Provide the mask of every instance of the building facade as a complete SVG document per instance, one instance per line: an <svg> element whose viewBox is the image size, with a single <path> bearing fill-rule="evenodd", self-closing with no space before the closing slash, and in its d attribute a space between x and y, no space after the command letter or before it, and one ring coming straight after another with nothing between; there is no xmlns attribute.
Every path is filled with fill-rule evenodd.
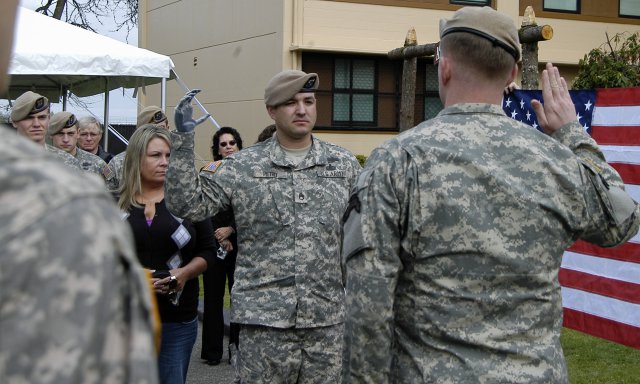
<svg viewBox="0 0 640 384"><path fill-rule="evenodd" d="M171 56L180 80L167 82L167 113L171 115L186 86L203 90L198 96L199 101L221 126L233 126L240 131L246 144L253 143L262 129L272 122L267 115L263 100L264 86L273 75L283 69L298 69L319 74L318 117L315 132L321 138L345 147L355 154L368 155L373 148L398 133L402 69L402 61L387 58L388 51L403 46L408 29L415 28L419 45L438 42L439 19L450 17L454 11L465 5L488 5L512 17L517 25L521 25L525 7L532 5L538 25L550 25L554 31L553 39L539 43L539 60L541 64L550 61L561 66L564 75L570 79L575 75L578 62L589 51L602 45L606 40L605 32L611 37L617 33L640 31L640 0L273 0L139 0L139 46ZM415 124L436 114L442 108L437 91L437 70L430 56L418 59L415 112ZM211 138L215 128L210 121L197 128L196 152L203 162L211 159ZM142 105L159 104L160 86L147 87L142 97Z"/></svg>

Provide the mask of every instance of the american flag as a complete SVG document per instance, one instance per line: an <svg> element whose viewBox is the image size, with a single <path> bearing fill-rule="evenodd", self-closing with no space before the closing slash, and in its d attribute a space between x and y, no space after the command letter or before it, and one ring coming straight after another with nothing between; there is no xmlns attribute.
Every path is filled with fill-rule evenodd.
<svg viewBox="0 0 640 384"><path fill-rule="evenodd" d="M640 235L636 234L630 241L616 248L603 248L581 241L576 242L564 253L559 278L562 289L564 316L564 326L601 338L640 349ZM640 87L627 88L601 89L585 91L570 91L580 124L597 141L607 160L618 172L625 183L625 188L636 201L640 201ZM516 90L503 98L503 109L508 116L539 129L538 122L530 102L532 98L541 100L541 91Z"/></svg>

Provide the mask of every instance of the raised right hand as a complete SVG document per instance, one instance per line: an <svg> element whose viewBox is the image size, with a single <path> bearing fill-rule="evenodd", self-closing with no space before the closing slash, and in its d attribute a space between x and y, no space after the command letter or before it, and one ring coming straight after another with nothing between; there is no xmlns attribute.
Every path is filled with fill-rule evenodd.
<svg viewBox="0 0 640 384"><path fill-rule="evenodd" d="M174 115L174 120L176 128L179 132L192 132L195 128L198 125L205 121L210 115L206 114L197 120L192 119L193 109L191 103L192 99L202 90L198 89L194 89L185 94L176 107Z"/></svg>
<svg viewBox="0 0 640 384"><path fill-rule="evenodd" d="M560 76L558 68L547 62L546 68L542 73L541 79L544 104L537 100L532 100L531 103L540 124L545 133L551 134L561 127L577 118L574 105L569 93L567 84L564 78Z"/></svg>

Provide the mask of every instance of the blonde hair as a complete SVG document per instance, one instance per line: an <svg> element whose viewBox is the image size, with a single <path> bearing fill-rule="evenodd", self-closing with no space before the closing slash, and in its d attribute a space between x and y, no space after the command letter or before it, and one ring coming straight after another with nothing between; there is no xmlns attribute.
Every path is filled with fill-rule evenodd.
<svg viewBox="0 0 640 384"><path fill-rule="evenodd" d="M126 151L122 171L122 176L120 181L118 207L126 213L132 206L140 208L142 206L135 199L136 195L140 194L142 190L141 171L141 165L150 141L155 138L159 138L165 141L171 149L171 140L168 131L153 124L145 124L136 129L131 137Z"/></svg>

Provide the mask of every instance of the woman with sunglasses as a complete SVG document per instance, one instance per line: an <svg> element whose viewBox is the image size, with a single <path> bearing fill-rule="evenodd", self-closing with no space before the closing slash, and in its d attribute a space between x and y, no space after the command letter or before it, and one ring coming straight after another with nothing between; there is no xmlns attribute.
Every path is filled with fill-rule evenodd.
<svg viewBox="0 0 640 384"><path fill-rule="evenodd" d="M234 282L234 275L237 252L237 242L235 230L235 222L232 210L217 214L212 218L212 222L217 243L217 254L216 263L203 274L204 291L204 305L201 358L211 365L219 364L223 356L224 319L223 312L225 285L226 281L230 293ZM242 149L242 140L238 131L231 127L222 127L213 135L212 144L212 152L214 161L206 167L216 167L221 161ZM231 322L229 333L228 362L231 363L232 350L237 351L239 330L239 325Z"/></svg>

